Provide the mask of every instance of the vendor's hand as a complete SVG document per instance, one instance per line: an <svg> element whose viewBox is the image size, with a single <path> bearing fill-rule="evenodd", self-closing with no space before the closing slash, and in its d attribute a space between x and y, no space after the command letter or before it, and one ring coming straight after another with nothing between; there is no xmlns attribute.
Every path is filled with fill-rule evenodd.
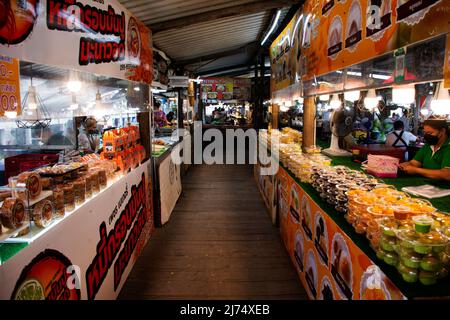
<svg viewBox="0 0 450 320"><path fill-rule="evenodd" d="M417 172L417 167L415 167L411 165L407 165L403 167L402 166L402 170L408 174L416 174Z"/></svg>
<svg viewBox="0 0 450 320"><path fill-rule="evenodd" d="M405 170L403 169L407 167L410 166L409 162L404 162L399 164L399 169L401 170Z"/></svg>

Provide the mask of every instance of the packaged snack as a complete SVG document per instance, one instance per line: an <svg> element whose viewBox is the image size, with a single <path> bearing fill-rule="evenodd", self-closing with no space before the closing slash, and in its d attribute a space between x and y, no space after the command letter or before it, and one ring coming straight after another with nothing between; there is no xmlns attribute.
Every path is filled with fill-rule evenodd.
<svg viewBox="0 0 450 320"><path fill-rule="evenodd" d="M25 187L28 192L29 199L34 199L38 197L42 191L42 184L40 176L35 172L23 172L15 178L10 179L10 187ZM13 196L19 198L23 200L27 200L27 191L13 191Z"/></svg>
<svg viewBox="0 0 450 320"><path fill-rule="evenodd" d="M9 229L15 229L21 226L26 219L25 205L22 199L16 198L11 197L4 200L3 204L0 210L0 215L1 221L4 226Z"/></svg>
<svg viewBox="0 0 450 320"><path fill-rule="evenodd" d="M33 209L33 219L35 223L35 225L41 228L45 228L46 227L52 222L53 214L53 206L50 200L43 200L36 204Z"/></svg>
<svg viewBox="0 0 450 320"><path fill-rule="evenodd" d="M74 188L73 184L69 183L64 185L63 184L62 190L63 188L64 196L64 201L65 207L67 211L73 211L75 208L75 201Z"/></svg>
<svg viewBox="0 0 450 320"><path fill-rule="evenodd" d="M60 187L58 187L53 190L53 201L55 209L55 218L60 218L64 217L65 213L64 190Z"/></svg>
<svg viewBox="0 0 450 320"><path fill-rule="evenodd" d="M98 174L98 179L101 190L102 189L107 187L107 182L108 182L107 178L107 174L105 169L101 168L100 168L96 170Z"/></svg>
<svg viewBox="0 0 450 320"><path fill-rule="evenodd" d="M95 170L91 170L90 174L91 176L91 184L92 192L94 195L100 192L99 175L97 171Z"/></svg>
<svg viewBox="0 0 450 320"><path fill-rule="evenodd" d="M84 178L80 178L73 182L74 188L75 201L76 205L80 205L84 203L86 198L86 179Z"/></svg>

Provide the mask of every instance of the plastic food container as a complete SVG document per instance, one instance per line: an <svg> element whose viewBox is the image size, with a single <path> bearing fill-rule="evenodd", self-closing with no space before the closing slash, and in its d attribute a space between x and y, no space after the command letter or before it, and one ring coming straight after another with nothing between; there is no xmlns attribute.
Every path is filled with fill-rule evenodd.
<svg viewBox="0 0 450 320"><path fill-rule="evenodd" d="M53 201L55 209L55 218L60 218L64 217L65 213L65 211L64 192L62 188L58 187L53 190Z"/></svg>

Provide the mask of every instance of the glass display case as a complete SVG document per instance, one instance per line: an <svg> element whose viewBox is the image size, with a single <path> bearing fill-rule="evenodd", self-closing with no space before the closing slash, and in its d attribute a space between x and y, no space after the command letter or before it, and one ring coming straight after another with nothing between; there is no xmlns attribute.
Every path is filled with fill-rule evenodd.
<svg viewBox="0 0 450 320"><path fill-rule="evenodd" d="M0 156L1 166L0 211L1 222L0 245L0 258L2 263L50 230L109 188L117 181L142 164L150 157L150 139L149 86L142 83L112 78L49 66L20 61L20 94L22 98L21 112L0 117Z"/></svg>

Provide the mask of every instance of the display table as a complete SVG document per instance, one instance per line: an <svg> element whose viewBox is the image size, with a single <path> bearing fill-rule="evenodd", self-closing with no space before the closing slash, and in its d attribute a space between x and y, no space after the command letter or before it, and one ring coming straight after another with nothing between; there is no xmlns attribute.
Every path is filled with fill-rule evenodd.
<svg viewBox="0 0 450 320"><path fill-rule="evenodd" d="M178 152L178 148L182 146L182 142L174 141L169 137L157 138L164 141L168 144L161 152L152 154L153 160L153 180L154 190L153 195L155 226L160 227L167 223L169 221L171 214L182 191L181 178L181 169L180 165L174 163L171 156L173 152Z"/></svg>
<svg viewBox="0 0 450 320"><path fill-rule="evenodd" d="M425 286L419 283L408 283L403 280L395 268L378 259L365 236L357 234L353 228L335 208L322 199L316 191L310 184L302 183L286 168L281 165L277 174L272 177L260 177L259 172L259 165L255 165L255 176L266 203L272 216L278 216L282 238L301 280L311 299L415 299L435 297L450 297L450 281L448 277L435 285ZM392 184L398 188L405 186L419 185L431 182L426 179L411 177L402 177L395 179L383 179L387 183ZM450 196L430 201L440 210L447 210L450 206ZM354 169L359 168L359 164L354 163L348 158L333 158L333 165L346 165Z"/></svg>
<svg viewBox="0 0 450 320"><path fill-rule="evenodd" d="M116 299L133 266L151 235L153 228L151 197L150 161L148 160L116 181L112 182L104 189L60 219L54 221L38 235L29 238L29 242L13 243L3 243L0 248L2 260L0 267L0 299ZM66 283L76 283L67 287Z"/></svg>

